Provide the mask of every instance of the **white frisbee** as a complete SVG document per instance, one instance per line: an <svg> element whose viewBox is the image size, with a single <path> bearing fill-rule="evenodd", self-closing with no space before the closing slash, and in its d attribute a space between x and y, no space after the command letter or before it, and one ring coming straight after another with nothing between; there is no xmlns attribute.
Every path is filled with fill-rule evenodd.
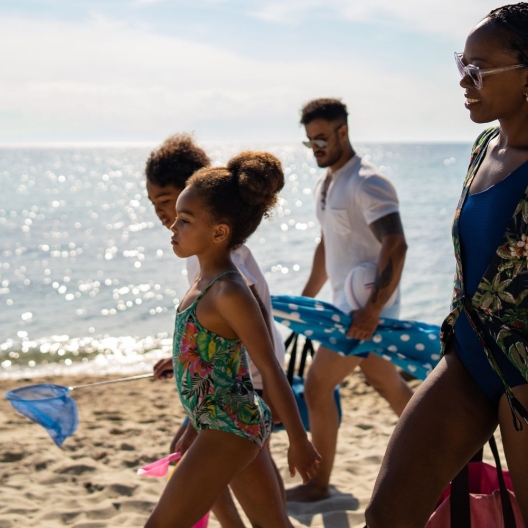
<svg viewBox="0 0 528 528"><path fill-rule="evenodd" d="M377 264L372 262L367 262L359 265L352 269L346 277L344 286L346 299L352 310L356 310L364 307L368 301L372 292L375 283L377 270ZM397 288L385 305L384 309L390 308L394 303L398 295L398 290Z"/></svg>

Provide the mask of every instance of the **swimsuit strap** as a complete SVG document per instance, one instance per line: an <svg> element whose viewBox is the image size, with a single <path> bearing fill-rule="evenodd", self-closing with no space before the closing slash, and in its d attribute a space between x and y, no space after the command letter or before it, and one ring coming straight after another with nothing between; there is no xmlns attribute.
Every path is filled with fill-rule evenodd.
<svg viewBox="0 0 528 528"><path fill-rule="evenodd" d="M224 276L228 274L237 273L235 274L239 274L241 273L237 270L229 270L222 273L212 280L208 286L200 293L196 299L193 304L196 304L207 292L216 282Z"/></svg>

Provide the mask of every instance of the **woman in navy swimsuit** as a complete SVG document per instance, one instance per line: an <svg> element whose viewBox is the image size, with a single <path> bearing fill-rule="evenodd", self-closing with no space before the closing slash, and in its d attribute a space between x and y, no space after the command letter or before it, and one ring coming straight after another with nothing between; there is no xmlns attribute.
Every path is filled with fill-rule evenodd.
<svg viewBox="0 0 528 528"><path fill-rule="evenodd" d="M522 2L495 9L469 33L463 53L455 55L470 117L475 123L489 123L498 119L499 127L485 130L476 141L453 224L453 237L456 261L456 271L452 308L442 327L443 359L408 404L391 438L366 515L368 528L424 528L444 488L500 426L504 448L517 499L525 522L528 527L528 185L528 4Z"/></svg>

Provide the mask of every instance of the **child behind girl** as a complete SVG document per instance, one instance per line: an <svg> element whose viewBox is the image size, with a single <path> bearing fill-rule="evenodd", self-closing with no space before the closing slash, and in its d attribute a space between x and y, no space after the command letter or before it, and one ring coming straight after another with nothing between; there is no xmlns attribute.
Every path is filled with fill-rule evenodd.
<svg viewBox="0 0 528 528"><path fill-rule="evenodd" d="M181 401L198 436L176 469L146 525L147 528L190 527L205 515L229 483L234 487L248 489L239 499L245 511L250 511L254 523L262 528L291 527L282 501L275 501L265 505L252 503L250 488L261 480L273 477L261 471L260 459L271 429L271 412L255 391L248 368L247 351L261 374L270 399L286 428L289 438L288 462L291 474L297 469L305 483L314 476L321 458L308 439L298 413L294 398L281 366L275 358L269 332L257 302L231 259L232 250L244 243L275 204L284 181L280 163L272 154L247 152L234 157L226 167L205 168L193 175L178 199L172 241L174 251L178 257L197 256L200 264L200 274L180 305L176 317L173 354L175 379Z"/></svg>

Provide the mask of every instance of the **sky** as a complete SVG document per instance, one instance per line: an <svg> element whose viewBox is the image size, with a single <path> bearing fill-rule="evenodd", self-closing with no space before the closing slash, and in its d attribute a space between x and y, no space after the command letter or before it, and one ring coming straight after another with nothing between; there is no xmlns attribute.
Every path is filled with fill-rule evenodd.
<svg viewBox="0 0 528 528"><path fill-rule="evenodd" d="M497 4L484 0L12 0L0 0L0 144L73 142L158 142L175 132L186 131L205 141L301 141L304 130L298 123L300 106L315 97L340 97L348 106L351 139L359 141L472 141L483 127L470 122L452 52L463 50L467 32Z"/></svg>

